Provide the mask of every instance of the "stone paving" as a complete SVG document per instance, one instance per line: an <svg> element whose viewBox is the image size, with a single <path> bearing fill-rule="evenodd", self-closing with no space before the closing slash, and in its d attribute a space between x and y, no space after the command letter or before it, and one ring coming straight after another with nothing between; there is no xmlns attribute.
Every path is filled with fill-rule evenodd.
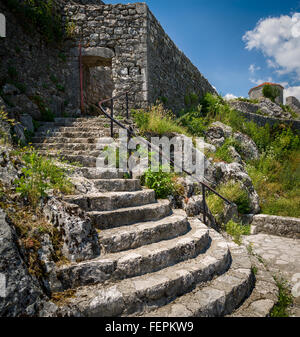
<svg viewBox="0 0 300 337"><path fill-rule="evenodd" d="M292 310L292 316L300 316L300 240L281 237L264 234L258 234L244 237L243 242L246 245L252 244L253 252L263 258L263 259L267 264L270 271L278 276L282 275L284 279L288 281L292 290L292 294L295 298L295 306Z"/></svg>

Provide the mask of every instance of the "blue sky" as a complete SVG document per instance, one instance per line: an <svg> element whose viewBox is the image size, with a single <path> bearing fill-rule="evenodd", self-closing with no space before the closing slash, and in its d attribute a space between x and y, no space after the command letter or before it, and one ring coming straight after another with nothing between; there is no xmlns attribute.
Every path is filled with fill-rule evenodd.
<svg viewBox="0 0 300 337"><path fill-rule="evenodd" d="M297 96L300 100L300 0L184 0L147 0L146 2L166 31L176 44L191 60L222 95L230 94L246 97L250 88L265 81L269 81L281 83L287 88L287 94ZM125 1L103 0L107 3L133 3L137 1Z"/></svg>

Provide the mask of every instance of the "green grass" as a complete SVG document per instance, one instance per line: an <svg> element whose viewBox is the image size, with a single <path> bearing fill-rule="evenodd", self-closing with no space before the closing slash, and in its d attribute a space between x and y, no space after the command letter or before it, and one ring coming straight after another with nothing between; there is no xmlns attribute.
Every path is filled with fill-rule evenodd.
<svg viewBox="0 0 300 337"><path fill-rule="evenodd" d="M269 315L272 317L289 317L288 309L291 304L292 306L293 300L293 296L292 296L287 283L283 278L279 279L276 277L274 277L277 286L279 290L278 301L277 303L272 310L271 314Z"/></svg>
<svg viewBox="0 0 300 337"><path fill-rule="evenodd" d="M238 224L231 220L225 226L225 230L228 234L232 236L235 243L239 245L243 244L242 243L242 236L245 235L250 235L251 226L249 225L245 226L240 224Z"/></svg>
<svg viewBox="0 0 300 337"><path fill-rule="evenodd" d="M160 104L153 106L148 110L138 110L132 111L133 116L134 120L138 127L141 133L149 133L161 136L173 133L188 134L187 130L183 127L179 126L174 117L169 111L165 110L164 106L160 102Z"/></svg>
<svg viewBox="0 0 300 337"><path fill-rule="evenodd" d="M65 170L57 166L52 159L40 155L31 147L26 147L16 150L14 154L20 158L24 165L22 169L22 176L18 179L15 180L16 190L22 197L26 198L33 207L36 207L40 199L41 198L47 196L47 191L51 189L55 192L67 193L68 194L73 191L73 186L67 177Z"/></svg>
<svg viewBox="0 0 300 337"><path fill-rule="evenodd" d="M222 184L217 188L217 192L223 196L230 201L236 204L238 208L238 212L241 214L247 214L251 211L250 202L247 192L241 188L240 182L230 181ZM224 211L225 203L223 200L216 195L212 193L207 198L207 204L213 215L217 217Z"/></svg>

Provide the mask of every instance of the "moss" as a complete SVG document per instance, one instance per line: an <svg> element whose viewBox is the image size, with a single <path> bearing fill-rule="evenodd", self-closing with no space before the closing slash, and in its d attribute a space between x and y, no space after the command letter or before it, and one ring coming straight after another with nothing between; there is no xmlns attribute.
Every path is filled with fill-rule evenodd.
<svg viewBox="0 0 300 337"><path fill-rule="evenodd" d="M71 289L63 292L55 293L52 294L51 299L58 307L62 306L68 303L69 299L74 298L76 293L76 290Z"/></svg>

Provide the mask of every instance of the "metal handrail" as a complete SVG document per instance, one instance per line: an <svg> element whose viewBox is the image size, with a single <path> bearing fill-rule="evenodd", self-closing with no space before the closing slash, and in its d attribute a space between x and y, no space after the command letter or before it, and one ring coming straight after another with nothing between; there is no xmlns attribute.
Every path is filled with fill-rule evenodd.
<svg viewBox="0 0 300 337"><path fill-rule="evenodd" d="M119 121L115 120L113 113L114 113L113 106L114 100L126 95L126 115L128 120L129 115L128 106L128 97L129 91L120 94L114 97L100 101L96 107L100 109L103 114L111 120L111 136L113 139L113 125L114 123L128 132L130 137L137 137L136 133L132 129L125 126ZM206 200L205 195L206 189L210 191L216 195L229 205L232 205L233 203L221 195L216 191L205 183L196 178L196 180L200 183L202 187L203 203L203 216L204 224L207 225L206 219L207 217ZM146 139L142 138L141 139L142 142L149 147L149 146L157 152L163 158L168 159L172 163L173 167L177 166L178 167L176 163L171 159L165 155L160 148L149 142ZM111 114L109 115L101 105L109 101L111 102ZM180 167L184 173L190 176L193 176L193 174Z"/></svg>

